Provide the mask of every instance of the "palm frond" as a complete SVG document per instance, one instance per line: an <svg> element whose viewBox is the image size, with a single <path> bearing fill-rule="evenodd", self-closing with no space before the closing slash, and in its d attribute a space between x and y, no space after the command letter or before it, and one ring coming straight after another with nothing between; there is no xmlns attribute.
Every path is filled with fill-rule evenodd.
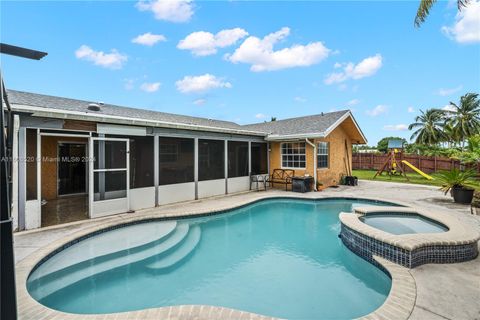
<svg viewBox="0 0 480 320"><path fill-rule="evenodd" d="M428 16L430 10L437 0L421 0L420 3L414 22L415 26L418 28L425 21L427 16Z"/></svg>

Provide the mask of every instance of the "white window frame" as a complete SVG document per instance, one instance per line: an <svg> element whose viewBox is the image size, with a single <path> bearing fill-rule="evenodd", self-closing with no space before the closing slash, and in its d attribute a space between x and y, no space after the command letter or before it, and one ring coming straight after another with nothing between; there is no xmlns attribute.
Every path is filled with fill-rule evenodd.
<svg viewBox="0 0 480 320"><path fill-rule="evenodd" d="M330 143L327 141L322 141L317 143L317 153L316 157L317 165L317 169L329 169L330 165ZM325 166L321 166L319 165L318 156L321 156L319 155L326 156L327 156L327 165ZM326 149L320 147L321 144L325 144L326 145ZM326 150L326 153L321 153L321 150Z"/></svg>
<svg viewBox="0 0 480 320"><path fill-rule="evenodd" d="M306 143L304 142L284 142L280 144L280 158L281 168L284 169L290 169L294 170L298 169L301 170L305 170L306 168ZM284 148L282 147L286 144L295 144L299 145L303 144L304 146L303 150L304 149L305 150L303 154L300 153L296 154L285 154L287 156L299 155L299 156L303 155L305 158L305 166L301 167L290 167L284 166L283 159L284 153L283 152Z"/></svg>

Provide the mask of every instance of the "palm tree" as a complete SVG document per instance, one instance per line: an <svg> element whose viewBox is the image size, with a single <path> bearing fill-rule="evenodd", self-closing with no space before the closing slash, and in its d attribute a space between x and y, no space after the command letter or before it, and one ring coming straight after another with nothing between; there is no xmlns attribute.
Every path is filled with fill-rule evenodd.
<svg viewBox="0 0 480 320"><path fill-rule="evenodd" d="M429 12L432 7L437 1L438 0L421 0L420 3L415 19L414 23L416 27L420 27L420 26L426 19L429 14ZM460 12L470 1L471 0L457 0L457 7Z"/></svg>
<svg viewBox="0 0 480 320"><path fill-rule="evenodd" d="M466 139L480 133L480 100L477 93L467 93L461 97L459 106L452 102L449 103L453 107L452 110L446 111L450 123L457 135L458 140L462 142L462 150L463 150Z"/></svg>
<svg viewBox="0 0 480 320"><path fill-rule="evenodd" d="M410 139L415 141L415 143L425 145L435 145L442 141L445 137L445 132L444 134L443 128L445 124L444 117L444 111L437 109L429 109L425 111L420 110L421 114L415 118L415 123L410 124L408 128L410 130L415 130L412 135Z"/></svg>
<svg viewBox="0 0 480 320"><path fill-rule="evenodd" d="M458 133L455 129L451 122L447 120L443 128L445 135L443 142L446 143L447 147L450 148L454 146L459 142Z"/></svg>

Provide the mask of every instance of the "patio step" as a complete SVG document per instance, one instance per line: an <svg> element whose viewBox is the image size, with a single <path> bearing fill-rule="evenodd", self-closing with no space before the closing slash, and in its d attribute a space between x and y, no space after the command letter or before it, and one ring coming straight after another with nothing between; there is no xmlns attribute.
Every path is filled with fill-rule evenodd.
<svg viewBox="0 0 480 320"><path fill-rule="evenodd" d="M165 271L174 266L191 254L198 244L201 238L201 230L200 226L196 225L191 227L189 232L187 236L178 247L177 249L167 256L155 262L146 266L149 269L156 271Z"/></svg>
<svg viewBox="0 0 480 320"><path fill-rule="evenodd" d="M131 236L125 236L119 237L118 234L126 230L122 228L99 234L94 237L86 239L77 243L74 250L65 250L60 252L44 263L44 270L50 273L71 267L78 264L93 260L106 259L111 255L125 255L134 250L139 250L141 247L151 245L156 242L168 238L177 227L177 221L164 221L160 222L154 222L143 224L134 225L127 227ZM42 277L44 275L38 272L34 276ZM78 252L82 252L81 256Z"/></svg>
<svg viewBox="0 0 480 320"><path fill-rule="evenodd" d="M189 225L185 223L179 223L175 229L166 239L155 245L143 249L136 252L114 257L114 258L103 261L99 263L85 265L84 263L73 266L68 268L55 271L41 277L34 277L41 283L37 292L33 294L36 299L41 299L67 286L92 276L129 264L135 263L157 256L169 255L173 251L181 244L189 232ZM35 291L35 284L30 287L30 291Z"/></svg>

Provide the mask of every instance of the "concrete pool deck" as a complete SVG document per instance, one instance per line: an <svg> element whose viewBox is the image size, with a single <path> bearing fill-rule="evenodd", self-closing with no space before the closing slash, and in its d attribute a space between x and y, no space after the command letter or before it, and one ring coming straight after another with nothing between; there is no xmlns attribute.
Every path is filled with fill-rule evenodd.
<svg viewBox="0 0 480 320"><path fill-rule="evenodd" d="M415 208L437 211L447 214L471 226L476 230L480 232L480 216L471 215L469 206L459 205L453 203L450 197L444 195L435 187L417 185L370 181L360 181L358 187L348 187L330 188L320 192L302 194L273 190L238 194L164 206L152 209L144 210L131 214L124 214L92 220L86 220L69 224L28 231L15 234L15 257L19 266L31 257L37 255L46 247L71 236L75 233L85 231L100 224L121 223L130 220L137 215L154 216L174 216L222 210L255 200L271 196L292 196L310 198L339 197L349 197L388 200L395 202L400 202ZM480 260L478 256L475 260L463 263L438 265L429 264L408 270L416 285L416 297L410 319L480 319ZM18 301L20 314L26 316L32 313L22 313L22 301L21 296ZM253 314L243 313L246 318ZM17 270L19 274L23 270Z"/></svg>

